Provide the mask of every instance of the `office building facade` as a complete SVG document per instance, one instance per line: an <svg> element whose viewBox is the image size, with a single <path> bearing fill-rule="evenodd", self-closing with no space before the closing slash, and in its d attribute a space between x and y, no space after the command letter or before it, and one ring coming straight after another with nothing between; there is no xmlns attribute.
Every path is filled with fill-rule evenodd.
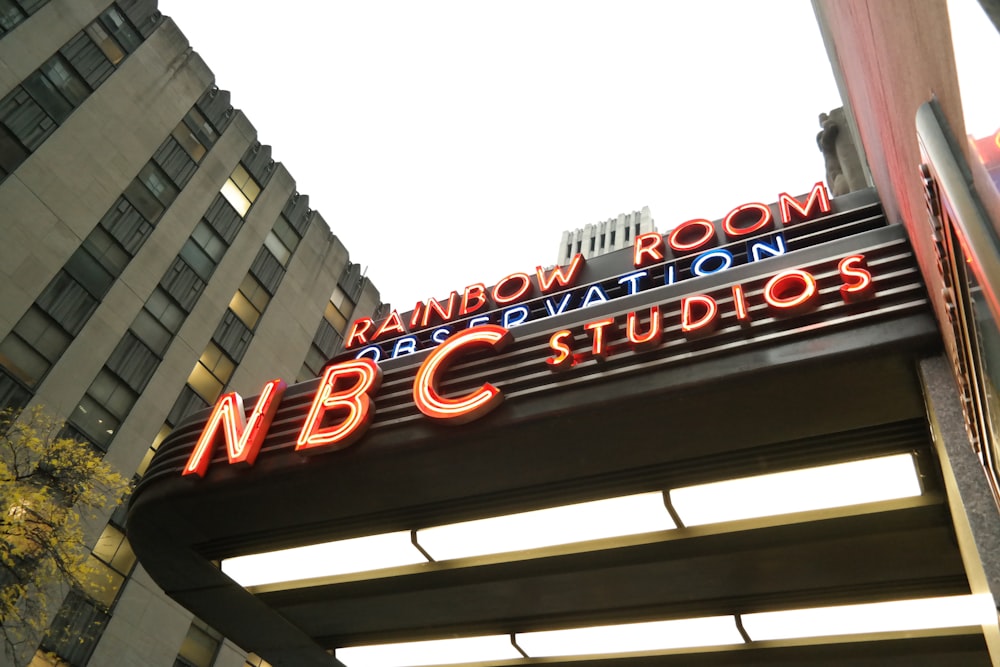
<svg viewBox="0 0 1000 667"><path fill-rule="evenodd" d="M66 433L91 444L122 474L142 476L161 440L190 413L211 404L226 390L249 391L277 373L296 379L312 378L341 345L348 319L378 311L379 294L280 162L275 162L246 117L231 106L228 93L216 87L213 74L170 19L149 0L14 0L0 4L0 193L3 287L0 291L0 399L4 407L40 406L66 424ZM122 665L243 665L245 653L161 593L137 563L124 532L124 511L106 515L86 526L93 549L90 561L111 584L95 597L73 590L52 595L52 631L12 658L13 664Z"/></svg>
<svg viewBox="0 0 1000 667"><path fill-rule="evenodd" d="M562 231L557 264L567 265L577 253L587 259L632 246L635 237L641 234L657 231L648 206L639 211L619 214L617 218L613 218L572 230Z"/></svg>
<svg viewBox="0 0 1000 667"><path fill-rule="evenodd" d="M259 457L241 467L216 409L200 411L165 441L132 500L128 520L140 557L170 596L242 639L276 665L536 664L581 665L1000 665L996 403L991 371L1000 309L996 216L965 136L944 3L895 0L818 0L814 3L845 100L844 128L867 159L861 170L871 189L831 182L839 197L821 187L740 204L719 221L689 220L667 234L642 234L633 249L587 259L581 252L555 270L513 273L494 286L469 285L446 304L428 301L413 311L354 323L344 352L314 380L287 387L262 385L246 444ZM618 511L573 521L564 518L598 506ZM556 537L570 523L588 531ZM356 558L360 544L374 545L367 558ZM295 492L295 504L268 503ZM548 516L540 531L524 526ZM778 490L774 506L759 502Z"/></svg>

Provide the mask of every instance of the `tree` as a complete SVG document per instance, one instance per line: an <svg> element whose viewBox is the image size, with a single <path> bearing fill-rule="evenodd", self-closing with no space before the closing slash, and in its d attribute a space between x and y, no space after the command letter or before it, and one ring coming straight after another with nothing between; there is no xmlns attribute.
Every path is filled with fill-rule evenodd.
<svg viewBox="0 0 1000 667"><path fill-rule="evenodd" d="M89 549L84 537L83 520L97 518L98 512L123 501L130 483L112 468L91 445L62 435L63 426L38 407L21 412L0 411L0 630L8 656L27 647L26 642L37 642L49 623L50 602L48 592L74 587L90 593L107 584L98 579L95 568L88 564Z"/></svg>

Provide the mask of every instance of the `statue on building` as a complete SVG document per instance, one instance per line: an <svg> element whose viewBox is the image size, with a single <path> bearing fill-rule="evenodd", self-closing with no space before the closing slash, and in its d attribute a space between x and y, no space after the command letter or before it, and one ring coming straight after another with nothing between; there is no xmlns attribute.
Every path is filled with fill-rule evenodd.
<svg viewBox="0 0 1000 667"><path fill-rule="evenodd" d="M817 144L825 159L827 185L833 196L843 195L849 192L867 187L864 172L856 146L848 127L843 107L839 107L828 113L820 113L819 122L822 129L817 136Z"/></svg>

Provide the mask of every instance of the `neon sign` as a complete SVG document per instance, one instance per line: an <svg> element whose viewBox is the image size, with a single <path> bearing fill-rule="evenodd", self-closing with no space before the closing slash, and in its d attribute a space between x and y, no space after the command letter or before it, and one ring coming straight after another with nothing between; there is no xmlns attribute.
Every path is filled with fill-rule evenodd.
<svg viewBox="0 0 1000 667"><path fill-rule="evenodd" d="M345 342L344 350L355 350L355 355L379 361L386 357L393 358L438 345L459 330L491 323L509 329L535 318L551 316L609 301L609 288L603 284L577 285L586 263L582 255L576 254L569 265L550 269L536 268L534 274L513 273L501 278L491 289L480 283L469 284L462 292L452 291L445 300L432 298L416 303L408 318L394 309L380 324L366 317L354 322ZM815 184L803 202L783 192L774 206L753 202L735 207L717 224L705 219L692 219L679 224L665 236L654 232L638 235L634 240L632 259L633 271L617 277L614 287L622 286L627 296L659 285L677 283L685 272L691 277L712 275L730 269L740 261L753 262L787 253L787 244L782 231L787 226L814 218L831 211L829 195L822 182ZM722 245L745 243L744 249L737 253ZM532 309L527 301L540 298L543 308Z"/></svg>
<svg viewBox="0 0 1000 667"><path fill-rule="evenodd" d="M620 352L643 353L664 345L669 331L689 339L710 335L727 316L744 326L755 317L789 317L809 312L819 305L821 290L818 278L805 269L785 269L766 279L756 304L747 298L747 289L738 283L707 294L688 295L620 315L603 316L582 324L578 330L584 340L582 345L573 329L560 329L551 335L538 365L553 372L564 372L581 363L604 360ZM362 358L342 361L328 366L321 377L296 440L295 450L304 453L325 452L345 448L363 437L374 416L383 371L372 359ZM504 399L503 390L488 382L461 396L448 397L439 390L449 368L471 352L485 348L500 355L514 339L508 328L493 324L485 324L462 331L444 340L421 363L413 379L412 401L422 415L441 424L463 424L478 420L499 406ZM226 394L215 404L182 474L205 477L215 446L222 440L230 464L252 466L286 387L282 380L274 380L265 385L248 420L244 423L243 400L236 392ZM835 277L837 294L845 304L874 296L873 277L861 253L839 259Z"/></svg>

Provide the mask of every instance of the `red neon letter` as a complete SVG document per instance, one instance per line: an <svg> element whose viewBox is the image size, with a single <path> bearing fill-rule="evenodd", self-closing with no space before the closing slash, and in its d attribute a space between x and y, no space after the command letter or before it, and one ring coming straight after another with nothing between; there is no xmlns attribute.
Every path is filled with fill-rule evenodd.
<svg viewBox="0 0 1000 667"><path fill-rule="evenodd" d="M771 308L779 312L798 308L806 304L818 294L818 287L815 278L807 272L802 270L786 270L772 277L764 287L764 298Z"/></svg>
<svg viewBox="0 0 1000 667"><path fill-rule="evenodd" d="M551 370L562 370L568 368L573 365L573 360L572 349L566 341L572 338L572 331L564 329L556 332L549 338L549 347L556 355L545 359L545 362Z"/></svg>
<svg viewBox="0 0 1000 667"><path fill-rule="evenodd" d="M425 308L422 321L422 326L427 327L430 321L432 312L436 312L443 322L447 322L452 319L452 316L457 297L457 293L453 291L449 296L447 310L444 310L436 299L432 298L428 299L426 308Z"/></svg>
<svg viewBox="0 0 1000 667"><path fill-rule="evenodd" d="M639 318L637 312L630 312L627 316L626 331L628 340L634 350L638 350L653 347L659 344L662 333L662 325L659 306L652 306L649 311L649 316L650 322L648 331L644 334L640 335L637 331Z"/></svg>
<svg viewBox="0 0 1000 667"><path fill-rule="evenodd" d="M727 237L731 239L741 236L747 235L767 228L772 221L772 215L768 206L761 203L748 203L733 209L725 218L723 224L724 231ZM755 212L751 214L756 217L756 221L747 227L736 227L736 220L749 212Z"/></svg>
<svg viewBox="0 0 1000 667"><path fill-rule="evenodd" d="M873 282L871 274L867 269L864 256L859 254L846 257L839 262L838 269L843 285L840 289L841 295L845 302L859 299L870 295Z"/></svg>
<svg viewBox="0 0 1000 667"><path fill-rule="evenodd" d="M545 293L551 290L557 282L559 287L565 287L573 282L584 263L584 259L582 254L577 253L572 259L570 264L566 267L557 266L546 276L541 266L536 266L536 273L541 292Z"/></svg>
<svg viewBox="0 0 1000 667"><path fill-rule="evenodd" d="M372 319L367 317L363 317L354 322L350 333L345 344L345 349L349 349L354 346L356 342L363 344L367 342L366 333L374 324Z"/></svg>
<svg viewBox="0 0 1000 667"><path fill-rule="evenodd" d="M806 220L812 215L813 207L818 204L821 212L826 213L831 210L828 192L823 182L817 182L812 189L805 204L801 204L793 197L784 192L779 195L779 204L781 217L783 224L789 224L792 220L792 209L798 214L800 220Z"/></svg>
<svg viewBox="0 0 1000 667"><path fill-rule="evenodd" d="M412 330L419 326L420 320L421 311L423 303L418 301L415 305L413 310L409 322L410 330Z"/></svg>
<svg viewBox="0 0 1000 667"><path fill-rule="evenodd" d="M682 298L681 313L681 329L685 334L708 333L712 331L717 323L718 308L714 299L706 295L696 295ZM696 316L695 311L696 306L703 311L700 315Z"/></svg>
<svg viewBox="0 0 1000 667"><path fill-rule="evenodd" d="M486 288L482 283L476 283L465 288L462 299L461 307L459 312L461 317L472 313L478 310L487 303L485 294Z"/></svg>
<svg viewBox="0 0 1000 667"><path fill-rule="evenodd" d="M381 325L371 339L373 342L382 336L387 333L395 333L402 334L406 333L397 310L392 310L390 315Z"/></svg>
<svg viewBox="0 0 1000 667"><path fill-rule="evenodd" d="M742 323L747 323L750 321L750 317L745 295L742 286L737 284L732 286L732 290L734 307L738 321Z"/></svg>
<svg viewBox="0 0 1000 667"><path fill-rule="evenodd" d="M634 267L638 268L653 262L664 260L663 251L663 238L659 233L653 232L638 235L634 240L633 257Z"/></svg>
<svg viewBox="0 0 1000 667"><path fill-rule="evenodd" d="M191 454L182 474L204 476L210 463L212 451L220 426L223 432L229 464L253 464L279 405L287 384L278 378L264 385L249 420L246 419L242 397L236 392L227 393L218 400Z"/></svg>
<svg viewBox="0 0 1000 667"><path fill-rule="evenodd" d="M454 361L453 356L470 346L488 345L500 353L513 339L507 329L496 325L486 324L456 333L439 346L426 358L417 371L413 387L413 396L415 404L422 413L431 418L453 424L467 423L483 416L498 406L503 400L503 393L490 383L484 384L477 390L459 398L445 398L438 392L439 376Z"/></svg>
<svg viewBox="0 0 1000 667"><path fill-rule="evenodd" d="M584 329L592 332L592 353L595 357L602 358L606 357L608 353L607 337L605 335L605 329L614 324L614 318L607 318L605 319L591 322L584 325Z"/></svg>
<svg viewBox="0 0 1000 667"><path fill-rule="evenodd" d="M493 287L492 294L493 300L497 305L501 305L513 302L522 298L531 288L530 278L525 273L517 273L506 276L502 279ZM521 285L516 288L514 292L504 295L501 294L501 288L513 281L520 281Z"/></svg>
<svg viewBox="0 0 1000 667"><path fill-rule="evenodd" d="M667 244L677 252L687 252L691 250L698 250L706 246L714 245L715 235L715 227L707 220L697 218L677 225L667 238ZM699 236L691 237L691 230L701 230L695 232Z"/></svg>
<svg viewBox="0 0 1000 667"><path fill-rule="evenodd" d="M363 435L375 412L375 405L368 394L376 392L382 381L382 369L368 357L339 363L327 368L317 388L314 399L297 440L296 451L300 451L334 445L333 450L346 447ZM326 413L335 410L346 410L347 414L334 426L324 427L323 423ZM354 384L346 389L334 392L338 379L356 377Z"/></svg>

